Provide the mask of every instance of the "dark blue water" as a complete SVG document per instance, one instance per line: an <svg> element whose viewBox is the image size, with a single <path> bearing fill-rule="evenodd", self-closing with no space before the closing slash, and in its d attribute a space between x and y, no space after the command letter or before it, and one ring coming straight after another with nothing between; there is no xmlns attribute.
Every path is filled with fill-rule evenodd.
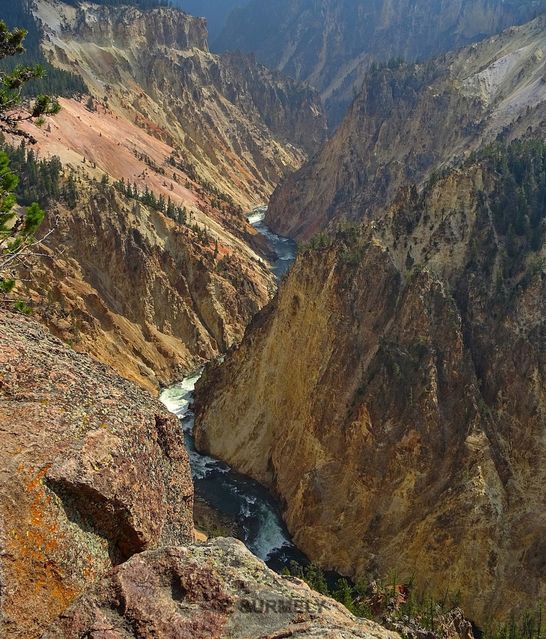
<svg viewBox="0 0 546 639"><path fill-rule="evenodd" d="M293 544L282 520L277 502L263 486L253 480L239 474L222 461L201 454L196 450L193 435L194 416L191 407L195 384L202 373L198 372L162 392L161 400L167 408L178 416L182 424L186 446L189 454L196 496L204 501L212 508L234 522L241 535L241 539L254 554L265 561L272 569L279 570L291 561L305 562L305 557ZM294 260L296 246L293 241L275 235L264 225L265 208L260 208L249 214L249 220L267 239L278 258L270 266L279 279L288 269Z"/></svg>

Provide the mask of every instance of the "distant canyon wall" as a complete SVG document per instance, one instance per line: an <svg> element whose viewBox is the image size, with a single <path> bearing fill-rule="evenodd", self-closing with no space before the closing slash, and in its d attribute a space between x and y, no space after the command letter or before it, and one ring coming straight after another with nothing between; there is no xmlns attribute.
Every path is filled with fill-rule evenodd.
<svg viewBox="0 0 546 639"><path fill-rule="evenodd" d="M260 0L254 0L232 14L215 45L220 50L240 50L255 53L260 61L295 78L309 83L320 91L333 126L340 122L372 61L385 62L393 58L402 58L409 62L425 59L483 39L510 26L527 22L546 9L545 0L510 1L496 0L457 0L453 1L423 0L328 0L275 0L265 3Z"/></svg>
<svg viewBox="0 0 546 639"><path fill-rule="evenodd" d="M459 161L481 145L499 139L511 139L539 129L546 116L546 90L543 82L546 69L546 18L542 16L524 26L511 28L500 35L421 65L391 65L371 71L366 77L363 87L338 130L311 161L284 181L273 193L266 220L278 232L304 241L343 218L355 220L373 217L390 203L401 186L421 183L430 175Z"/></svg>

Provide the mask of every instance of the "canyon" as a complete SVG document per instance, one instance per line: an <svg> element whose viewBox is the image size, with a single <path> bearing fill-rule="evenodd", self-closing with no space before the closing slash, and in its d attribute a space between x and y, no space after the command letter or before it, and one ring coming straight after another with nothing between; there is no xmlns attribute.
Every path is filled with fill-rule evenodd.
<svg viewBox="0 0 546 639"><path fill-rule="evenodd" d="M375 220L362 225L345 223L302 250L274 301L255 317L240 347L232 350L221 364L209 365L197 386L195 436L198 449L227 461L231 466L270 487L283 504L284 518L296 544L314 561L356 578L371 574L394 576L437 598L452 596L482 628L495 618L506 619L545 597L544 427L546 416L544 369L545 239L544 200L545 144L531 141L497 146L428 183L420 194L415 186L401 189L393 205ZM516 230L516 201L522 188L531 204ZM535 221L525 231L525 215Z"/></svg>
<svg viewBox="0 0 546 639"><path fill-rule="evenodd" d="M36 313L56 335L77 349L92 354L150 390L175 381L238 341L253 314L269 300L275 288L264 243L242 213L265 201L282 176L300 165L323 139L327 125L315 92L268 70L242 55L213 56L208 50L205 20L163 7L145 11L136 8L86 4L83 8L54 0L38 0L34 10L43 31L43 49L51 64L80 75L92 95L87 98L61 98L61 112L41 127L28 123L23 129L37 141L33 149L42 157L58 157L63 165L63 180L77 184L77 204L60 201L50 203L48 247L35 269L36 275L24 292L34 300ZM185 211L184 223L129 197L119 187L120 182L140 196L146 192Z"/></svg>
<svg viewBox="0 0 546 639"><path fill-rule="evenodd" d="M389 204L401 186L422 183L428 176L457 162L481 146L499 138L510 140L540 127L546 116L546 93L544 89L546 20L543 15L528 24L513 28L480 43L420 65L389 65L370 71L360 92L339 128L312 160L284 181L272 195L266 221L277 233L305 241L340 218L357 219L372 216Z"/></svg>
<svg viewBox="0 0 546 639"><path fill-rule="evenodd" d="M546 598L546 390L546 166L545 3L489 0L361 2L240 2L216 44L210 52L206 20L151 0L31 1L48 63L80 78L87 92L63 95L57 115L20 124L33 143L16 150L17 136L2 141L23 169L17 195L28 199L42 169L50 179L39 254L17 272L16 295L25 301L17 315L0 306L0 632L15 639L284 639L289 637L345 639L499 639L506 634L541 638L532 616ZM240 539L210 539L195 529L193 506L208 492L205 513ZM359 87L337 131L327 125L336 123Z"/></svg>
<svg viewBox="0 0 546 639"><path fill-rule="evenodd" d="M205 19L192 17L176 9L160 8L144 11L135 7L86 4L85 9L54 0L38 0L35 13L43 28L43 51L56 67L77 73L84 79L93 97L106 104L118 116L129 120L182 153L185 165L248 208L250 203L259 204L279 179L303 161L306 152L314 151L325 137L325 123L318 97L311 89L282 77L240 55L215 56L209 52ZM92 154L92 144L83 150Z"/></svg>
<svg viewBox="0 0 546 639"><path fill-rule="evenodd" d="M388 0L372 0L364 2L360 0L275 0L265 3L260 0L251 0L230 15L222 32L214 43L218 50L238 50L255 53L260 61L296 79L307 82L319 90L333 127L340 122L354 97L354 92L359 90L370 65L400 58L410 62L421 60L455 49L497 33L510 26L527 22L546 8L546 3L540 0L518 2L498 0L456 0L449 3L432 0Z"/></svg>

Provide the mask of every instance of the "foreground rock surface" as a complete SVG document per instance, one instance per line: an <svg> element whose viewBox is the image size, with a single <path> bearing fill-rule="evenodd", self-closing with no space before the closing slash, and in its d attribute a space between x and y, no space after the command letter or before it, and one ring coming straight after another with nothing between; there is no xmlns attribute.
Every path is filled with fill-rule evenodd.
<svg viewBox="0 0 546 639"><path fill-rule="evenodd" d="M0 554L0 636L25 639L36 637L85 589L109 569L138 552L161 545L186 543L192 539L192 512L193 490L188 462L177 423L150 395L113 374L108 368L74 352L30 320L1 311L0 316Z"/></svg>
<svg viewBox="0 0 546 639"><path fill-rule="evenodd" d="M116 568L94 588L75 602L44 635L42 639L74 639L82 637L97 639L259 639L279 639L289 637L343 639L398 639L398 635L372 622L357 619L338 603L313 591L300 580L282 577L270 570L247 550L241 542L231 539L217 539L203 545L184 547L173 547L142 553Z"/></svg>

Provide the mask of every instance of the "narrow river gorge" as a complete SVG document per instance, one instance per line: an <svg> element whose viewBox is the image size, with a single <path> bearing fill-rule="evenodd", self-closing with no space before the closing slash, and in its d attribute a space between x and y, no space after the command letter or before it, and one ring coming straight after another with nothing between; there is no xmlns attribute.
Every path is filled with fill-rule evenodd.
<svg viewBox="0 0 546 639"><path fill-rule="evenodd" d="M268 491L257 482L239 474L222 461L199 453L196 449L193 436L194 415L191 409L194 389L202 371L197 371L180 382L164 390L159 398L168 410L177 415L181 423L191 465L196 501L203 503L223 520L232 523L231 533L240 538L252 552L275 570L279 570L293 560L302 561L305 557L293 544L282 520L278 504ZM277 257L272 264L273 271L278 279L289 269L295 257L296 243L275 234L264 224L265 207L260 207L249 214L249 222L265 237Z"/></svg>

